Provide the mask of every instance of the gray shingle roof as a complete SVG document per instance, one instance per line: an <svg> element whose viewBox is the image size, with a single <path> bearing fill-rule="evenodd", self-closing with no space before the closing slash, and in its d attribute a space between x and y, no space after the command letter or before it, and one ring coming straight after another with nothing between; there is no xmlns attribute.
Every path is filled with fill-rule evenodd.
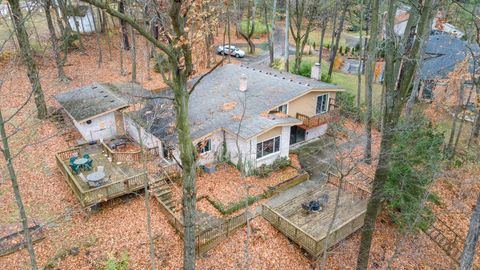
<svg viewBox="0 0 480 270"><path fill-rule="evenodd" d="M432 80L445 77L454 70L457 64L465 59L468 54L469 57L470 52L465 41L459 39L447 34L435 35L430 36L425 49L425 54L429 57L423 61L420 74L422 80ZM471 47L478 56L478 47Z"/></svg>
<svg viewBox="0 0 480 270"><path fill-rule="evenodd" d="M298 119L290 117L281 117L261 114L275 107L285 103L314 89L339 89L337 86L298 76L287 73L282 73L269 69L261 69L229 64L216 69L199 83L189 99L189 117L192 139L197 139L221 128L236 134L240 123L239 121L245 104L245 113L239 134L242 138L249 138L278 125L292 125L301 123ZM142 110L132 113L132 117L146 126L148 131L163 140L176 142L174 131L171 127L175 121L172 101L164 99L149 100ZM247 92L238 91L240 74L246 74L248 81ZM234 104L228 110L223 107L226 103ZM164 95L171 95L171 91L166 91Z"/></svg>
<svg viewBox="0 0 480 270"><path fill-rule="evenodd" d="M126 107L128 106L128 102L114 94L107 85L95 83L90 85L66 92L55 95L55 98L62 106L76 121L81 122L92 118L103 113L114 110Z"/></svg>

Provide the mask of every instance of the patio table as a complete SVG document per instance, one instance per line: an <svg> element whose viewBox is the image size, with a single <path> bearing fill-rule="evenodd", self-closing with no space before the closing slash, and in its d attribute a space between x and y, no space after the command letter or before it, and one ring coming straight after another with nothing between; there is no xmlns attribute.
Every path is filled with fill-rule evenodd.
<svg viewBox="0 0 480 270"><path fill-rule="evenodd" d="M84 158L78 158L73 162L75 165L79 165L81 166L85 165L88 161L88 159Z"/></svg>
<svg viewBox="0 0 480 270"><path fill-rule="evenodd" d="M104 172L96 171L98 172L94 172L86 176L87 180L93 184L91 185L98 186L96 187L100 186L102 181L105 177L105 173Z"/></svg>

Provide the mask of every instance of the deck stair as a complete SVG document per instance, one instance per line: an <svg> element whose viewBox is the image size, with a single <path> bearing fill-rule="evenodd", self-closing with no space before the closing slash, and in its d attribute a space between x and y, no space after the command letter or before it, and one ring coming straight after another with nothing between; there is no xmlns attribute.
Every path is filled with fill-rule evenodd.
<svg viewBox="0 0 480 270"><path fill-rule="evenodd" d="M448 225L443 221L437 218L429 228L422 231L435 243L453 260L459 265L461 257L463 251L464 239L459 235ZM480 269L479 265L474 265L472 269Z"/></svg>
<svg viewBox="0 0 480 270"><path fill-rule="evenodd" d="M164 180L160 180L158 181L154 181L154 182L150 184L150 193L154 195L157 200L161 201L173 212L175 212L176 208L176 203L172 196L173 192L172 189L168 183Z"/></svg>

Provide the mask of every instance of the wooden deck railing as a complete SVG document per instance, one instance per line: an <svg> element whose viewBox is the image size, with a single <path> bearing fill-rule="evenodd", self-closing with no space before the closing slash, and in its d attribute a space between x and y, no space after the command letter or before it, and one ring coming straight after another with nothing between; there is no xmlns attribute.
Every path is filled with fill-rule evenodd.
<svg viewBox="0 0 480 270"><path fill-rule="evenodd" d="M99 187L88 189L84 189L78 182L79 178L74 175L68 165L68 160L73 153L79 150L79 148L74 148L56 154L56 159L57 165L64 176L67 183L73 191L80 202L82 206L86 207L101 202L141 189L144 185L147 176L146 173L142 173L120 180L109 183Z"/></svg>
<svg viewBox="0 0 480 270"><path fill-rule="evenodd" d="M360 199L365 200L369 198L371 194L371 192L359 186L344 179L342 182L342 189L346 191L348 191L360 197ZM340 184L339 179L336 175L329 174L327 182L338 187L339 187Z"/></svg>
<svg viewBox="0 0 480 270"><path fill-rule="evenodd" d="M229 218L225 220L221 223L206 230L197 232L196 239L197 250L201 255L212 248L221 241L226 238L237 229L241 227L246 224L248 216L246 210L245 212L233 217Z"/></svg>
<svg viewBox="0 0 480 270"><path fill-rule="evenodd" d="M328 243L327 240L326 233L320 237L316 238L301 229L279 213L263 203L262 208L262 216L272 224L276 228L308 252L312 256L317 257L323 253L326 245L330 247L336 244L363 226L364 218L366 210L356 214L343 223L338 226L331 231L328 238Z"/></svg>
<svg viewBox="0 0 480 270"><path fill-rule="evenodd" d="M317 115L310 117L304 114L298 113L296 114L296 118L302 121L304 126L308 128L318 127L318 126L326 124L332 122L337 121L340 115L338 109L334 109L319 115Z"/></svg>
<svg viewBox="0 0 480 270"><path fill-rule="evenodd" d="M115 151L108 146L105 142L101 142L102 150L111 158L112 162L137 162L141 160L141 152L139 149L138 151L126 152Z"/></svg>
<svg viewBox="0 0 480 270"><path fill-rule="evenodd" d="M112 160L112 162L137 162L141 161L141 150L134 151L128 152L116 151L110 148L105 142L101 142L102 149ZM155 148L149 148L145 149L145 155L147 160L151 160L155 158L155 157L159 157L159 152L157 147L153 147Z"/></svg>
<svg viewBox="0 0 480 270"><path fill-rule="evenodd" d="M283 233L311 254L317 254L318 246L318 242L315 238L292 223L287 219L277 212L268 206L264 204L262 206L262 216L272 224L272 225Z"/></svg>

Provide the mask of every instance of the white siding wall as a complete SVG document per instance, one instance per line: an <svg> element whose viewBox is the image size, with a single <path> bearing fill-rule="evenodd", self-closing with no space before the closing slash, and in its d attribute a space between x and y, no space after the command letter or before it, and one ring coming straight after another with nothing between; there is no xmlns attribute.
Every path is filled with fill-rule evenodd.
<svg viewBox="0 0 480 270"><path fill-rule="evenodd" d="M250 141L243 140L240 136L238 139L238 148L237 149L236 136L227 132L225 134L227 151L227 155L229 156L232 163L237 164L240 156L238 152L239 147L241 154L241 156L242 160L246 160L253 161L255 160L252 156L254 157L255 151L253 146L251 147Z"/></svg>
<svg viewBox="0 0 480 270"><path fill-rule="evenodd" d="M113 112L106 114L93 119L92 119L90 124L85 123L87 122L79 123L72 118L74 124L85 140L89 141L93 141L101 139L108 139L113 137L118 134L116 129L114 113Z"/></svg>
<svg viewBox="0 0 480 270"><path fill-rule="evenodd" d="M142 141L144 145L148 148L151 148L158 147L159 153L162 153L162 147L161 140L149 133L145 132L145 131L141 126L140 128L140 132L142 136ZM137 125L132 119L125 115L124 116L124 126L127 134L131 137L138 143L140 144L140 137L138 133L138 130Z"/></svg>
<svg viewBox="0 0 480 270"><path fill-rule="evenodd" d="M280 157L288 157L289 153L290 130L290 126L282 127L282 128L280 140L280 151L276 153L275 153L256 159L256 165L257 167L262 165L263 164L270 164L276 159ZM255 152L255 159L256 157L256 144L257 142L255 138L254 148Z"/></svg>
<svg viewBox="0 0 480 270"><path fill-rule="evenodd" d="M93 23L93 18L90 8L89 10L86 15L87 16L81 17L78 16L74 17L72 16L68 18L69 23L73 31L76 31L77 29L75 25L75 19L78 24L78 28L80 33L91 33L95 31L95 29Z"/></svg>
<svg viewBox="0 0 480 270"><path fill-rule="evenodd" d="M306 141L316 138L325 134L327 130L328 126L328 124L324 124L314 128L309 129L306 131L305 138Z"/></svg>
<svg viewBox="0 0 480 270"><path fill-rule="evenodd" d="M206 137L201 140L196 140L194 143L195 147L200 141L211 139L211 150L208 152L203 153L199 153L199 156L197 164L202 165L203 165L214 162L219 159L217 157L221 157L223 146L223 131L218 131L216 132L210 136Z"/></svg>

